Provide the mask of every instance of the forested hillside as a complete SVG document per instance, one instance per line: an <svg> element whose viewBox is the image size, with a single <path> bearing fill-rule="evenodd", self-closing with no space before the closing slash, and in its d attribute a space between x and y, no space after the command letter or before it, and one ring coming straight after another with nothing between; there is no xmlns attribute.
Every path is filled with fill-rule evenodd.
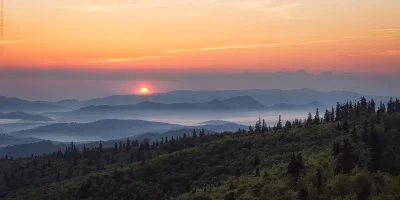
<svg viewBox="0 0 400 200"><path fill-rule="evenodd" d="M53 154L26 158L14 159L4 156L0 162L0 198L9 199L152 199L194 199L198 200L207 199L301 199L356 199L361 200L374 199L400 199L400 104L398 100L376 106L374 101L363 98L359 101L340 104L321 115L318 108L314 114L309 113L307 119L282 122L279 116L279 122L271 127L266 125L264 120L260 119L246 130L239 130L233 133L208 134L196 131L177 138L172 137L152 142L147 139L139 142L127 140L125 143L115 144L113 148L103 148L101 142L98 147L78 151L74 144Z"/></svg>

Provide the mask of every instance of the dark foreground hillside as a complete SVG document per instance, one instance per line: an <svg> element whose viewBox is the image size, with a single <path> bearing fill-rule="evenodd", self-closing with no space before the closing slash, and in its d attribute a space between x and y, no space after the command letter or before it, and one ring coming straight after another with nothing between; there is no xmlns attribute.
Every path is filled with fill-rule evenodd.
<svg viewBox="0 0 400 200"><path fill-rule="evenodd" d="M350 200L400 199L400 104L390 100L388 107L382 105L376 110L373 101L368 102L364 99L354 105L349 103L339 105L320 118L318 111L304 120L297 120L293 122L279 123L272 128L265 125L261 120L247 130L239 130L235 133L227 133L207 135L202 132L195 132L176 138L167 138L150 144L147 139L139 143L128 141L118 144L113 148L99 147L77 151L74 145L50 155L13 160L4 157L0 163L0 198L9 199L152 199L282 199L327 199Z"/></svg>

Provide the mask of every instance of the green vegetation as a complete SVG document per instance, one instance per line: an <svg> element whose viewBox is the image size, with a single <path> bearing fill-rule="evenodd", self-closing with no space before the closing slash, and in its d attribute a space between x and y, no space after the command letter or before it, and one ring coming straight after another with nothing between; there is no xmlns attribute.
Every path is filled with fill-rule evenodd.
<svg viewBox="0 0 400 200"><path fill-rule="evenodd" d="M256 125L248 130L239 130L234 133L206 134L202 131L184 135L177 138L167 138L151 143L146 139L140 142L128 140L124 143L115 144L113 148L103 148L101 144L95 148L78 150L73 143L63 151L55 152L51 155L17 159L3 158L0 164L0 197L6 199L167 199L228 199L301 199L325 199L350 200L400 199L400 101L389 100L388 106L381 104L376 111L374 102L362 98L360 102L339 104L331 111L327 110L321 119L318 109L314 116L310 113L307 119L284 123L280 121L272 128L267 126L262 119L257 120Z"/></svg>

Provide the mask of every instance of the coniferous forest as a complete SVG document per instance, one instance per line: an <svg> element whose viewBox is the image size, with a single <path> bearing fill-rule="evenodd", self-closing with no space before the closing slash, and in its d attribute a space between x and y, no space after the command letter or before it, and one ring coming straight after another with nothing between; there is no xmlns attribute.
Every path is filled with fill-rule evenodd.
<svg viewBox="0 0 400 200"><path fill-rule="evenodd" d="M400 102L391 98L388 104L362 98L360 100L337 103L332 109L323 111L317 109L309 113L305 113L305 118L292 121L282 121L281 116L277 116L278 124L267 124L261 117L246 130L209 134L204 131L194 131L178 137L167 137L160 140L127 141L118 143L111 148L103 148L102 143L96 148L77 148L75 144L47 155L33 156L22 158L2 157L0 163L0 199L147 199L151 200L170 199L184 200L189 199L199 200L218 199L232 200L236 199L295 200L328 200L332 199L343 200L400 200Z"/></svg>

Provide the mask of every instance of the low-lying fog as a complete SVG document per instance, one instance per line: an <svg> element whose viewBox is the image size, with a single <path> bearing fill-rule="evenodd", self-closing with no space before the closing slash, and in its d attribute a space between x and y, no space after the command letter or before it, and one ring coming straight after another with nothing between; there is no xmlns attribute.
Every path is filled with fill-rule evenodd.
<svg viewBox="0 0 400 200"><path fill-rule="evenodd" d="M221 112L217 111L185 111L175 112L171 111L149 112L136 112L120 114L86 115L82 116L66 117L60 114L54 115L47 115L55 120L51 122L30 122L14 120L4 120L0 121L0 133L11 133L17 131L28 129L49 124L64 122L77 122L86 123L104 119L136 119L157 122L161 122L186 126L200 126L200 123L211 120L220 120L227 121L248 126L250 125L254 125L259 116L260 117L265 120L268 126L274 126L277 122L280 114L282 117L282 121L283 125L287 120L293 121L295 118L304 119L308 116L308 111L304 110L301 111L297 110L295 111L225 111ZM98 135L92 135L89 137L84 133L80 133L69 136L69 134L57 134L48 133L44 135L31 133L28 137L36 137L42 139L64 142L72 142L95 141L107 139L115 139L135 135L141 133L135 132L130 132L125 135L118 134L110 132L106 137ZM58 130L61 132L64 130Z"/></svg>
<svg viewBox="0 0 400 200"><path fill-rule="evenodd" d="M247 125L254 125L258 117L264 118L271 126L276 123L280 114L282 117L282 121L288 120L292 121L296 118L301 119L305 119L308 115L309 110L296 110L294 111L214 111L211 112L207 111L181 111L177 112L171 111L163 111L155 112L157 111L136 112L117 114L96 114L63 118L55 117L56 121L71 122L91 122L104 119L137 119L149 121L153 121L191 126L196 125L202 122L212 120L221 120Z"/></svg>

